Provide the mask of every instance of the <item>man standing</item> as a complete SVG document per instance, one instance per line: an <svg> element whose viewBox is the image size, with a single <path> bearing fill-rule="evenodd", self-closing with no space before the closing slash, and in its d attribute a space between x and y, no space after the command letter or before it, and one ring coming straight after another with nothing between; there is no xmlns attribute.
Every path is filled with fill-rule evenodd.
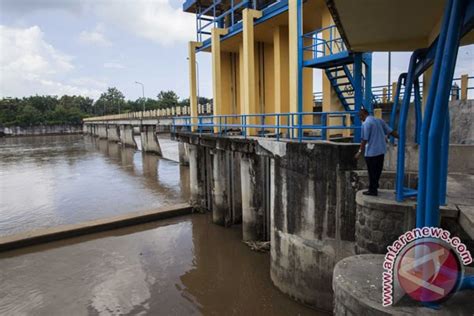
<svg viewBox="0 0 474 316"><path fill-rule="evenodd" d="M379 180L383 169L384 157L386 150L386 136L390 135L398 139L398 133L394 131L381 119L376 118L370 115L367 110L363 109L359 111L359 117L363 123L362 126L361 141L360 148L355 157L357 160L363 152L364 154L369 176L369 189L363 192L364 195L378 196Z"/></svg>

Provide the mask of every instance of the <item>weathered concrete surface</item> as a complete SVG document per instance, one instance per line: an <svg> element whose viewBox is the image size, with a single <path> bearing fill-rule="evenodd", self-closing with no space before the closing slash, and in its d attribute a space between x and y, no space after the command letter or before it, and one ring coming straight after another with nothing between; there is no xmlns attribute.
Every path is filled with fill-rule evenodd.
<svg viewBox="0 0 474 316"><path fill-rule="evenodd" d="M190 191L190 204L195 208L201 210L206 210L206 199L207 197L205 189L206 189L205 181L204 168L204 149L198 145L188 144L189 153Z"/></svg>
<svg viewBox="0 0 474 316"><path fill-rule="evenodd" d="M416 221L416 200L410 199L400 202L395 201L395 195L393 190L379 190L379 197L362 195L362 191L357 192L356 198L357 208L356 235L356 246L357 253L373 253L382 254L386 253L386 247L395 241L399 236L415 227ZM459 215L458 208L453 204L449 204L441 209L441 216L444 218L450 218L457 219Z"/></svg>
<svg viewBox="0 0 474 316"><path fill-rule="evenodd" d="M107 139L107 125L98 125L97 128L97 134L100 139Z"/></svg>
<svg viewBox="0 0 474 316"><path fill-rule="evenodd" d="M121 125L120 128L120 135L121 143L125 146L129 146L135 148L137 148L137 145L135 141L134 136L133 127L129 125Z"/></svg>
<svg viewBox="0 0 474 316"><path fill-rule="evenodd" d="M460 100L456 101L451 101L449 105L450 113L450 122L451 120L450 128L450 142L453 144L467 144L474 145L474 100Z"/></svg>
<svg viewBox="0 0 474 316"><path fill-rule="evenodd" d="M120 136L120 130L119 126L111 124L107 125L107 139L110 141L119 142L121 141Z"/></svg>
<svg viewBox="0 0 474 316"><path fill-rule="evenodd" d="M161 148L156 134L156 127L154 126L143 126L140 134L141 140L141 147L142 151L155 153L159 155L163 155L162 154Z"/></svg>
<svg viewBox="0 0 474 316"><path fill-rule="evenodd" d="M78 224L65 225L56 227L37 230L4 237L0 237L0 251L5 251L13 249L52 241L62 239L123 227L176 216L190 214L193 208L187 204L178 204L178 205L162 207L157 209L130 213L113 217L85 222Z"/></svg>
<svg viewBox="0 0 474 316"><path fill-rule="evenodd" d="M165 134L158 134L157 136L158 140L161 150L161 157L175 162L180 162L179 151L178 146L178 142L174 141L175 140L170 139L169 135Z"/></svg>
<svg viewBox="0 0 474 316"><path fill-rule="evenodd" d="M442 304L440 310L424 307L420 303L412 302L399 302L396 306L382 307L382 276L384 255L359 255L346 258L338 262L334 270L334 275L332 284L335 296L334 314L337 316L354 315L415 315L419 316L424 315L463 315L470 316L474 314L474 304L472 304L473 290L458 292L447 301ZM469 268L468 273L472 275L474 270Z"/></svg>
<svg viewBox="0 0 474 316"><path fill-rule="evenodd" d="M450 173L454 172L474 174L474 159L470 159L474 156L474 145L467 145L451 144L449 152L449 163L448 168ZM418 145L414 144L407 144L405 150L405 168L406 172L417 172L419 160ZM390 171L396 171L397 161L397 146L388 145L387 152L384 163L384 169Z"/></svg>
<svg viewBox="0 0 474 316"><path fill-rule="evenodd" d="M244 241L260 241L269 240L269 236L266 232L265 226L266 221L265 198L265 184L264 175L265 171L263 165L262 157L255 155L243 154L240 163L240 172L242 199L242 237Z"/></svg>
<svg viewBox="0 0 474 316"><path fill-rule="evenodd" d="M178 144L179 162L182 165L189 165L189 154L188 145L184 143L180 142Z"/></svg>
<svg viewBox="0 0 474 316"><path fill-rule="evenodd" d="M281 290L296 299L312 306L329 311L333 309L332 272L335 265L340 259L355 254L354 233L355 211L354 199L346 199L346 194L352 194L348 179L351 171L357 168L357 163L353 158L358 146L353 144L325 142L317 142L313 144L287 143L283 148L278 145L275 151L266 146L266 148L278 153L274 158L274 167L272 171L272 213L271 278L275 285Z"/></svg>
<svg viewBox="0 0 474 316"><path fill-rule="evenodd" d="M28 126L24 127L22 126L18 126L4 127L0 126L0 135L7 136L22 136L45 135L50 135L73 134L79 134L83 132L83 128L82 125L40 125L38 126Z"/></svg>

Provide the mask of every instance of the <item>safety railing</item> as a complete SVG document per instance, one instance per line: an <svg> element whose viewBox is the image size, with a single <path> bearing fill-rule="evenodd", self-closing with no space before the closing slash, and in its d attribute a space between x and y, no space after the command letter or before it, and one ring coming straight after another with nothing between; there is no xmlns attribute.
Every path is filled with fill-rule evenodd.
<svg viewBox="0 0 474 316"><path fill-rule="evenodd" d="M211 34L211 29L215 27L224 28L231 28L242 21L242 11L247 8L251 8L260 10L279 2L274 0L263 1L255 0L232 0L228 1L218 0L214 0L207 7L197 6L196 19L197 41L203 42L209 39Z"/></svg>
<svg viewBox="0 0 474 316"><path fill-rule="evenodd" d="M351 132L361 127L356 125L355 115L359 115L354 111L342 111L340 112L310 112L255 114L238 114L190 117L177 117L173 118L172 127L173 132L185 131L189 132L193 131L201 134L206 133L222 135L231 134L241 135L245 137L250 136L263 136L276 138L278 141L282 138L286 139L311 140L328 140L328 130L339 130L343 131L337 136L347 137L351 137Z"/></svg>
<svg viewBox="0 0 474 316"><path fill-rule="evenodd" d="M308 51L311 52L311 59L321 58L327 56L339 53L347 52L347 48L335 24L327 27L323 28L307 33L303 35L303 50L304 52Z"/></svg>

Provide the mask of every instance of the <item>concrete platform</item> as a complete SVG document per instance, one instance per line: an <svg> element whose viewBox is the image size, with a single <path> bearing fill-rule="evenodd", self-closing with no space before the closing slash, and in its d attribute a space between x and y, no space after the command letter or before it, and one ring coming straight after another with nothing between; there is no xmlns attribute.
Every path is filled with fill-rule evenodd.
<svg viewBox="0 0 474 316"><path fill-rule="evenodd" d="M333 289L335 293L335 315L415 315L419 316L426 315L474 315L474 305L472 301L474 294L473 290L458 292L447 301L441 305L439 310L427 308L418 303L407 300L403 300L395 306L385 307L382 306L382 276L384 255L358 255L341 260L336 266L334 270L333 281ZM472 275L474 272L472 268L467 273Z"/></svg>
<svg viewBox="0 0 474 316"><path fill-rule="evenodd" d="M93 233L119 228L176 216L186 215L192 213L192 207L186 203L163 207L156 209L130 213L113 217L84 222L77 224L65 225L49 228L36 230L28 232L2 237L0 239L0 252L47 242Z"/></svg>

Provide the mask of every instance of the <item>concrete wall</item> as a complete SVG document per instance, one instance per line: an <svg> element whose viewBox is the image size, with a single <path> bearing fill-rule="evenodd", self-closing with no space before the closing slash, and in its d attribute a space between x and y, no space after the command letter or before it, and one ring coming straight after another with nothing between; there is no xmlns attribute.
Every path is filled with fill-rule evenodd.
<svg viewBox="0 0 474 316"><path fill-rule="evenodd" d="M467 173L472 174L474 173L474 159L470 158L474 156L474 145L451 144L450 146L448 171L451 172ZM418 163L419 161L418 144L407 144L405 150L405 168L406 172L418 172ZM384 165L384 169L388 171L396 171L397 157L397 153L398 147L389 144L387 153L385 157Z"/></svg>
<svg viewBox="0 0 474 316"><path fill-rule="evenodd" d="M359 146L351 144L320 142L312 144L292 142L279 142L263 139L220 138L210 135L202 136L182 133L176 137L189 146L189 155L191 194L191 203L195 207L212 211L214 222L223 225L238 223L238 216L230 210L240 208L236 204L240 199L242 214L242 240L271 240L271 277L274 284L281 290L297 300L321 309L332 310L332 270L337 261L355 253L355 192L351 185L351 174L358 166L353 157ZM235 165L240 161L240 169ZM235 192L240 187L242 193ZM241 173L238 179L237 169Z"/></svg>
<svg viewBox="0 0 474 316"><path fill-rule="evenodd" d="M109 141L120 142L120 129L118 125L110 124L108 125L107 126L107 138Z"/></svg>
<svg viewBox="0 0 474 316"><path fill-rule="evenodd" d="M134 136L133 127L130 125L121 125L120 128L120 139L123 145L132 147L137 148L137 145L135 141Z"/></svg>
<svg viewBox="0 0 474 316"><path fill-rule="evenodd" d="M83 129L82 125L45 125L41 126L32 126L24 127L20 126L4 127L0 127L0 136L23 136L44 135L67 134L75 134L82 133Z"/></svg>
<svg viewBox="0 0 474 316"><path fill-rule="evenodd" d="M159 155L162 155L162 153L158 139L156 133L156 126L144 126L143 125L141 135L140 133L142 147L142 151L155 153Z"/></svg>

